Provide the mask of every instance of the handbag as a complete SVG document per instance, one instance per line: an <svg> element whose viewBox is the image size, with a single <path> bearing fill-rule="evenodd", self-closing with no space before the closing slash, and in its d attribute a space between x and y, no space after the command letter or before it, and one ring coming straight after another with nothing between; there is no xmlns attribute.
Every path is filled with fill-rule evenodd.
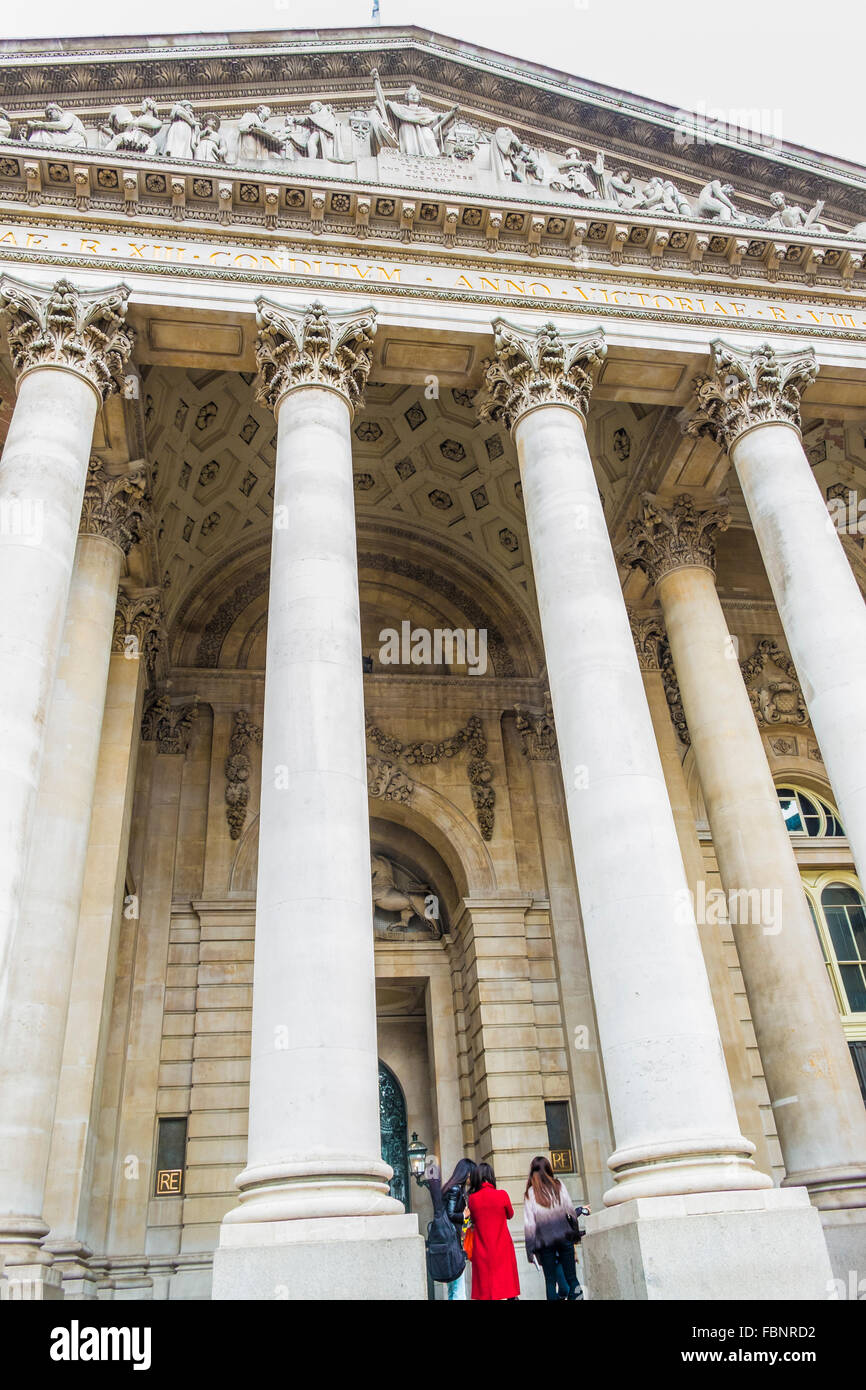
<svg viewBox="0 0 866 1390"><path fill-rule="evenodd" d="M568 1230L568 1234L566 1238L569 1242L577 1245L582 1241L585 1231L580 1225L578 1216L567 1213Z"/></svg>

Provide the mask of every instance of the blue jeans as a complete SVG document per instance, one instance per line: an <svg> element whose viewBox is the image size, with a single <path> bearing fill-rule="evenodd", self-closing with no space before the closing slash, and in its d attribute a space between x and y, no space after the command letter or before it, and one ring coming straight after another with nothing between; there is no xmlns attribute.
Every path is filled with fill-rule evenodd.
<svg viewBox="0 0 866 1390"><path fill-rule="evenodd" d="M537 1256L544 1275L546 1288L546 1297L548 1301L557 1301L564 1298L573 1301L582 1296L576 1270L574 1245L570 1242L560 1241L554 1245L537 1250Z"/></svg>
<svg viewBox="0 0 866 1390"><path fill-rule="evenodd" d="M466 1301L467 1297L465 1277L466 1272L465 1268L458 1277L448 1283L448 1300L459 1300Z"/></svg>

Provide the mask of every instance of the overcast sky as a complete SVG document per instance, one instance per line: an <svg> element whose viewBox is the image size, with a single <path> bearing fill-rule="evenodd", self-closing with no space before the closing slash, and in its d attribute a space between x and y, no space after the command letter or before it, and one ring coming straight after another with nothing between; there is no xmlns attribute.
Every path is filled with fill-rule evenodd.
<svg viewBox="0 0 866 1390"><path fill-rule="evenodd" d="M864 101L864 12L861 0L723 0L718 5L699 0L470 0L379 0L382 24L413 24L691 110L742 108L766 112L762 126L781 139L866 164L866 105ZM151 0L139 5L119 5L116 0L44 0L30 5L8 0L0 30L5 38L24 37L217 32L327 28L370 24L372 0L197 0Z"/></svg>

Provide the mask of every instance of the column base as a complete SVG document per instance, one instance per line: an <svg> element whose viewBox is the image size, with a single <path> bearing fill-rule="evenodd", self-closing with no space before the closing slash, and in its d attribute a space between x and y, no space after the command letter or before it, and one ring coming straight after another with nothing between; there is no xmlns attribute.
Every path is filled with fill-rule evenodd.
<svg viewBox="0 0 866 1390"><path fill-rule="evenodd" d="M587 1235L583 1243L588 1298L607 1300L827 1300L832 1284L831 1266L819 1216L804 1188L706 1193L639 1199L612 1207L586 1218Z"/></svg>
<svg viewBox="0 0 866 1390"><path fill-rule="evenodd" d="M97 1288L97 1276L89 1262L93 1252L85 1245L73 1240L47 1240L44 1247L52 1254L54 1262L53 1268L59 1272L62 1280L63 1297L68 1300L83 1301L96 1301L98 1297Z"/></svg>
<svg viewBox="0 0 866 1390"><path fill-rule="evenodd" d="M213 1300L314 1301L393 1301L426 1300L428 1296L424 1242L419 1232L417 1215L378 1217L353 1216L223 1225L213 1264Z"/></svg>

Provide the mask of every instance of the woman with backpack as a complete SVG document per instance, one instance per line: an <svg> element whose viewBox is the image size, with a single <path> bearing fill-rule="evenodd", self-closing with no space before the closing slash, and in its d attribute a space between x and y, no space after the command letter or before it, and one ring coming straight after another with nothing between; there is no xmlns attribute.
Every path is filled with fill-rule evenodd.
<svg viewBox="0 0 866 1390"><path fill-rule="evenodd" d="M526 1253L530 1262L541 1268L545 1279L547 1301L573 1301L584 1298L576 1273L575 1252L579 1215L589 1214L589 1207L583 1206L576 1209L564 1186L555 1176L547 1157L539 1156L532 1160L525 1192L524 1211L524 1226Z"/></svg>
<svg viewBox="0 0 866 1390"><path fill-rule="evenodd" d="M512 1204L506 1191L498 1189L492 1167L486 1163L481 1163L472 1177L467 1202L473 1229L472 1282L471 1297L473 1301L517 1300L520 1291L516 1257L512 1239L507 1223L514 1215Z"/></svg>
<svg viewBox="0 0 866 1390"><path fill-rule="evenodd" d="M466 1204L467 1189L477 1166L472 1160L464 1157L459 1160L447 1183L443 1184L442 1196L445 1212L455 1228L458 1238L461 1242ZM462 1273L448 1284L448 1300L467 1300L465 1268Z"/></svg>

